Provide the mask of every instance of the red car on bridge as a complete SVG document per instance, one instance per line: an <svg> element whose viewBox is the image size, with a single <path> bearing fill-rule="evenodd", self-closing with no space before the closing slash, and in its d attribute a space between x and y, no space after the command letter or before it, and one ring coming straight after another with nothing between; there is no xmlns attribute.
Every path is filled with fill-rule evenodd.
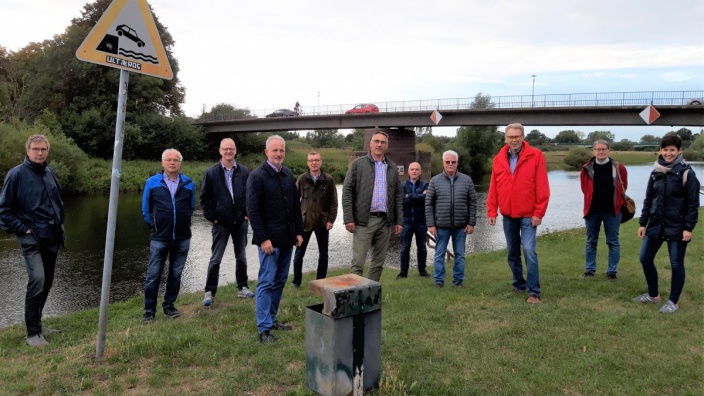
<svg viewBox="0 0 704 396"><path fill-rule="evenodd" d="M352 114L373 113L379 113L379 109L376 105L372 104L358 104L353 108L346 111L345 114Z"/></svg>

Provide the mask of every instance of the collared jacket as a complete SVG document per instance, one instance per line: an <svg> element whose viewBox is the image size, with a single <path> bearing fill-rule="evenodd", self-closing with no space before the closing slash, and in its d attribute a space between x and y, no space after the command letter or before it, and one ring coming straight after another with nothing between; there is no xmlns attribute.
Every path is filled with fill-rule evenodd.
<svg viewBox="0 0 704 396"><path fill-rule="evenodd" d="M426 195L425 193L428 188L428 183L418 179L414 184L409 177L403 184L403 213L404 225L415 224L421 224L425 225L426 221L425 210Z"/></svg>
<svg viewBox="0 0 704 396"><path fill-rule="evenodd" d="M461 172L457 172L453 184L445 171L431 178L426 196L426 200L425 209L427 226L452 229L464 229L467 225L476 226L477 197L474 185L471 177Z"/></svg>
<svg viewBox="0 0 704 396"><path fill-rule="evenodd" d="M550 195L546 163L543 153L539 150L532 147L524 141L519 156L514 173L511 173L508 157L509 146L505 145L494 158L492 166L492 171L487 199L487 217L495 218L500 210L502 215L514 218L536 217L541 219L545 216Z"/></svg>
<svg viewBox="0 0 704 396"><path fill-rule="evenodd" d="M628 187L628 176L626 168L622 163L615 161L609 157L613 172L612 172L614 187L614 214L618 215L624 202L623 196ZM594 187L594 164L597 157L592 157L582 168L580 176L581 186L584 196L584 201L583 216L586 217L591 207ZM617 170L620 174L621 182L618 179ZM623 186L620 185L622 181Z"/></svg>
<svg viewBox="0 0 704 396"><path fill-rule="evenodd" d="M200 197L200 204L205 218L212 223L217 220L218 224L225 227L231 227L237 224L241 224L247 214L246 207L246 184L249 172L246 166L237 163L232 173L232 184L233 194L231 195L228 189L225 173L221 162L219 162L206 170L201 186Z"/></svg>
<svg viewBox="0 0 704 396"><path fill-rule="evenodd" d="M183 240L191 238L191 217L196 205L195 192L195 185L192 180L183 174L179 173L179 182L175 196L172 198L170 191L164 180L164 173L163 171L152 176L146 181L142 200L142 213L144 221L150 226L150 240L162 241Z"/></svg>
<svg viewBox="0 0 704 396"><path fill-rule="evenodd" d="M266 240L270 240L273 246L277 248L285 248L295 244L297 235L303 235L303 227L299 194L291 170L284 166L277 172L265 160L262 165L252 171L247 181L247 210L253 233L252 243L259 246Z"/></svg>
<svg viewBox="0 0 704 396"><path fill-rule="evenodd" d="M365 156L355 159L350 165L344 181L342 194L343 220L345 224L352 223L368 227L375 180L375 161L369 152ZM402 198L403 194L396 164L385 155L384 160L387 166L387 221L389 225L403 225Z"/></svg>
<svg viewBox="0 0 704 396"><path fill-rule="evenodd" d="M325 230L328 222L333 224L337 218L338 202L336 186L333 178L328 174L321 171L319 177L314 181L309 171L299 176L297 186L301 202L301 209L305 233L314 230Z"/></svg>
<svg viewBox="0 0 704 396"><path fill-rule="evenodd" d="M645 197L639 221L640 226L646 227L646 235L652 238L681 240L683 231L692 231L698 220L699 198L700 184L695 173L688 164L681 161L676 164L666 174L657 170L652 171L648 180ZM683 172L689 168L686 183L684 179Z"/></svg>
<svg viewBox="0 0 704 396"><path fill-rule="evenodd" d="M40 165L31 161L26 156L23 163L10 170L6 176L0 197L0 227L7 232L20 236L30 229L36 240L50 250L57 251L64 241L64 234L63 225L65 217L60 185L52 170L48 167L46 162Z"/></svg>

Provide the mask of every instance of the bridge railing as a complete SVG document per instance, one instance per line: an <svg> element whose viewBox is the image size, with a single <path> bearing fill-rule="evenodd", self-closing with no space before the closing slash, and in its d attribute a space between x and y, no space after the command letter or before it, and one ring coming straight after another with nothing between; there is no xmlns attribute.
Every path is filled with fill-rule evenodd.
<svg viewBox="0 0 704 396"><path fill-rule="evenodd" d="M491 108L504 109L577 107L608 106L688 105L694 100L704 103L704 90L697 91L655 91L633 92L581 93L530 95L496 96L491 97ZM462 110L471 109L475 100L474 96L466 98L425 99L404 101L372 102L378 106L380 112L424 112L436 110ZM341 104L339 105L303 106L300 115L306 116L325 115L342 115L356 104ZM210 115L200 121L222 121L243 118L241 114L229 114ZM262 118L279 108L271 108L251 111L252 116Z"/></svg>

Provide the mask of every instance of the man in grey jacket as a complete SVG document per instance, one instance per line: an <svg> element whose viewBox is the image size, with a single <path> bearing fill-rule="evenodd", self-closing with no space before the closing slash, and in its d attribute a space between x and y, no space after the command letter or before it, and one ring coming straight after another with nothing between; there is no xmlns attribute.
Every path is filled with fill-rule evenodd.
<svg viewBox="0 0 704 396"><path fill-rule="evenodd" d="M342 195L343 216L346 229L353 234L353 256L350 272L362 276L367 253L371 247L372 256L367 278L376 281L380 280L387 251L391 226L398 236L403 228L403 220L402 205L403 195L397 167L385 154L388 148L388 133L378 129L372 137L370 144L370 153L353 161L350 165L344 181Z"/></svg>
<svg viewBox="0 0 704 396"><path fill-rule="evenodd" d="M465 264L465 246L466 236L473 233L476 222L477 197L473 182L470 176L457 171L458 165L458 154L454 151L450 150L443 153L443 164L444 172L431 178L426 196L425 207L428 230L436 239L436 248L434 258L434 279L437 286L441 288L444 284L445 271L444 256L451 237L454 253L453 284L463 288Z"/></svg>

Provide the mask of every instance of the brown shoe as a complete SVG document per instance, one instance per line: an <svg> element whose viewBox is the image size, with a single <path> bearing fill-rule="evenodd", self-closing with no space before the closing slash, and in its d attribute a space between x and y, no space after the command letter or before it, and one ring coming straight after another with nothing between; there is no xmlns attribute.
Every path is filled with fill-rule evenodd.
<svg viewBox="0 0 704 396"><path fill-rule="evenodd" d="M536 304L540 303L541 301L541 300L540 296L536 295L529 295L528 299L526 301L527 303Z"/></svg>

